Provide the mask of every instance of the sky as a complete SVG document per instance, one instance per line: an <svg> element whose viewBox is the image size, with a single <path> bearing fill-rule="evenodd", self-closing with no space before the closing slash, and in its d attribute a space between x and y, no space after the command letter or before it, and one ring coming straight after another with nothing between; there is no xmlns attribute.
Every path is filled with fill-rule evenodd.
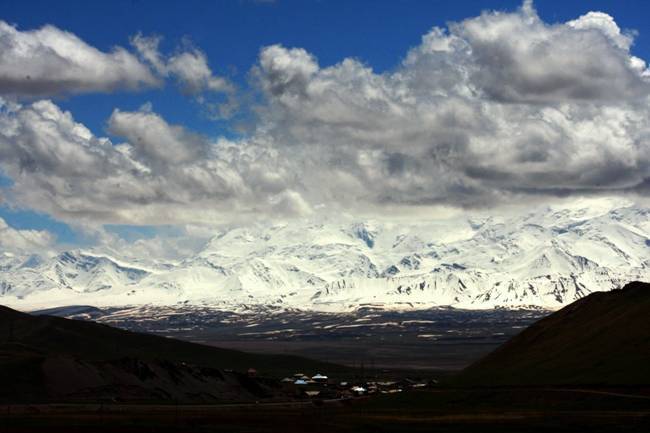
<svg viewBox="0 0 650 433"><path fill-rule="evenodd" d="M480 210L497 213L509 207L589 196L624 196L644 201L650 184L650 72L646 63L650 56L650 3L643 1L398 1L167 1L61 2L0 0L0 248L18 250L134 241L141 238L204 236L220 225L345 213L362 217L399 218L406 214L428 219L452 210Z"/></svg>

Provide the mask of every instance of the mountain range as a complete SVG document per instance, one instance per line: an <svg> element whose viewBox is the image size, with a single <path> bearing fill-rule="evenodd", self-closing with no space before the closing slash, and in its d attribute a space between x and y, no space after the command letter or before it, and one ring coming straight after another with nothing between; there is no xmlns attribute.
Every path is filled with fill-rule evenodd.
<svg viewBox="0 0 650 433"><path fill-rule="evenodd" d="M64 251L48 256L32 254L0 254L0 303L23 309L85 304L99 306L200 304L237 311L251 306L326 311L348 311L364 306L397 309L448 307L473 309L490 308L532 308L557 309L592 292L619 288L631 280L650 280L650 209L621 200L580 201L561 207L530 208L530 212L498 217L475 213L428 221L396 223L378 220L358 221L348 217L301 220L275 224L257 224L220 230L197 251L174 260L137 256L128 251L99 247Z"/></svg>

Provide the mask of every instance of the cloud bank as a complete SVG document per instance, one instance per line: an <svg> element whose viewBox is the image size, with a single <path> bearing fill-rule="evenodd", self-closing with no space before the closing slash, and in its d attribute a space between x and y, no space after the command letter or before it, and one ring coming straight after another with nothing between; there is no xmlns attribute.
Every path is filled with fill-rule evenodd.
<svg viewBox="0 0 650 433"><path fill-rule="evenodd" d="M566 23L544 23L529 1L513 13L491 12L429 31L392 71L377 73L358 59L344 59L338 64L322 67L315 56L303 49L274 45L262 48L250 75L252 89L257 92L256 125L241 139L204 137L180 125L172 125L148 108L129 113L116 109L106 123L108 132L124 141L118 143L96 136L49 100L20 105L5 102L0 113L0 167L13 181L10 200L68 221L141 224L222 222L257 216L264 218L332 211L352 211L436 205L467 207L496 207L539 197L596 194L647 194L650 178L650 74L644 61L631 54L635 33L622 31L610 15L594 11ZM141 60L159 77L173 77L190 95L207 90L230 93L229 84L213 74L203 53L191 50L167 57L158 51L158 39L139 36L132 39Z"/></svg>

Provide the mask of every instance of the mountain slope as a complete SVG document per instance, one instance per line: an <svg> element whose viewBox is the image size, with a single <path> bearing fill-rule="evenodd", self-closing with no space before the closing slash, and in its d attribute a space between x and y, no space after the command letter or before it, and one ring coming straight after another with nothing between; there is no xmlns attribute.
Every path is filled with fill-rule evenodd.
<svg viewBox="0 0 650 433"><path fill-rule="evenodd" d="M580 384L631 385L650 384L650 283L632 282L622 289L604 293L594 293L569 305L534 324L483 359L464 370L457 379L459 383L475 385L567 385Z"/></svg>
<svg viewBox="0 0 650 433"><path fill-rule="evenodd" d="M248 379L241 372L253 366L263 375L284 375L306 370L331 372L344 371L343 367L293 356L279 355L257 355L207 346L156 336L131 332L95 323L48 316L33 316L0 306L0 400L11 401L56 400L96 400L101 397L131 400L225 401L249 400L270 394L270 390L262 384Z"/></svg>

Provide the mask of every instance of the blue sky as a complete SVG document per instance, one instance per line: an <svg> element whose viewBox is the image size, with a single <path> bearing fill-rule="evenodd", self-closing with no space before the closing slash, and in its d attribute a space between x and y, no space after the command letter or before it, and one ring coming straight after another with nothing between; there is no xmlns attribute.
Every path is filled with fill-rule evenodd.
<svg viewBox="0 0 650 433"><path fill-rule="evenodd" d="M356 58L378 73L392 70L403 60L408 50L420 43L422 36L433 27L479 15L484 10L516 10L522 2L500 0L463 2L399 0L393 1L301 1L278 0L274 2L238 0L226 1L110 1L102 2L72 1L1 1L0 18L24 31L50 24L76 35L87 43L103 51L109 51L117 45L129 48L129 38L138 33L163 36L161 51L174 52L187 40L205 53L213 72L232 81L244 96L248 90L249 70L257 63L261 47L274 44L303 48L317 58L321 67L333 65L346 58ZM109 136L116 144L124 139L108 134L106 123L114 109L135 111L146 102L152 103L153 110L169 122L210 137L222 135L233 137L235 123L247 119L243 114L229 121L209 119L197 102L181 94L175 86L167 84L163 87L136 92L88 93L57 98L56 103L73 114L76 121L85 124L96 136ZM650 59L650 2L640 1L538 1L535 5L540 18L550 24L574 19L591 10L603 11L612 16L620 27L637 31L631 53L643 59ZM0 206L0 217L16 228L46 229L53 232L65 243L82 243L88 241L69 226L44 213ZM107 225L108 229L129 239L154 236L155 231L151 226L125 225ZM7 189L13 182L5 176L0 176L0 187Z"/></svg>

